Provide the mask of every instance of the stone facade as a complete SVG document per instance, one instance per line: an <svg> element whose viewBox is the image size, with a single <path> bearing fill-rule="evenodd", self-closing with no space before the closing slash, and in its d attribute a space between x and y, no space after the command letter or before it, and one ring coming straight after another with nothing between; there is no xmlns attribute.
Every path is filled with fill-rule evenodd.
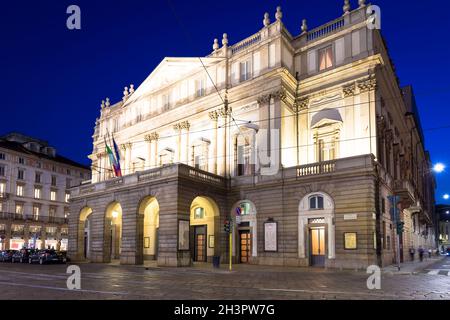
<svg viewBox="0 0 450 320"><path fill-rule="evenodd" d="M226 219L233 219L233 259L235 263L305 266L314 265L337 268L360 268L375 264L385 265L394 262L396 250L404 251L413 246L433 246L432 219L434 196L434 180L430 170L429 156L425 150L413 93L410 88L400 88L380 32L367 26L366 6L363 1L357 10L345 9L345 15L311 31L304 20L300 35L294 36L284 27L281 8L277 8L275 23L270 23L270 15L264 15L263 29L230 47L227 33L223 35L221 48L216 38L211 55L204 58L166 58L136 90L125 88L123 100L113 105L106 98L96 124L91 158L94 170L92 183L73 190L72 212L81 213L70 217L70 253L74 258L103 262L119 257L123 264L140 264L145 257L157 259L159 265L186 266L195 261L208 261L219 254L227 262L229 243L222 226ZM387 196L401 195L401 215L406 230L398 248ZM115 178L105 151L105 139L120 146L117 155L123 174ZM419 234L415 231L418 225L427 233Z"/></svg>

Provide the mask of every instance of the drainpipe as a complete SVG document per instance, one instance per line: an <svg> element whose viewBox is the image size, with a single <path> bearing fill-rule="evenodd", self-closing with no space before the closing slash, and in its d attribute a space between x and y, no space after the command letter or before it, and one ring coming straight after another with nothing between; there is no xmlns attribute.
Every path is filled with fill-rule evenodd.
<svg viewBox="0 0 450 320"><path fill-rule="evenodd" d="M379 267L382 267L382 248L381 233L382 215L380 205L380 183L379 170L379 166L378 162L375 166L375 200L376 222L376 230L375 228L376 236L376 247L377 263Z"/></svg>

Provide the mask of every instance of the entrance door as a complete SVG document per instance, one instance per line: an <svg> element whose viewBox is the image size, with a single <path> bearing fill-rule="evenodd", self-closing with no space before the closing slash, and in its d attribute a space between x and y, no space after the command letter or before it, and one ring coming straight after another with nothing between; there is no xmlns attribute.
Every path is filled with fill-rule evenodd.
<svg viewBox="0 0 450 320"><path fill-rule="evenodd" d="M84 258L87 258L88 241L88 232L85 231L84 236Z"/></svg>
<svg viewBox="0 0 450 320"><path fill-rule="evenodd" d="M310 231L311 256L311 266L325 267L325 227L318 227L316 228L311 228Z"/></svg>
<svg viewBox="0 0 450 320"><path fill-rule="evenodd" d="M243 263L248 263L251 256L251 234L249 230L244 230L246 231L241 231L239 232L240 238L240 262Z"/></svg>
<svg viewBox="0 0 450 320"><path fill-rule="evenodd" d="M195 227L194 228L194 251L193 258L194 256L194 261L201 262L205 262L207 261L206 248L206 226L197 226Z"/></svg>

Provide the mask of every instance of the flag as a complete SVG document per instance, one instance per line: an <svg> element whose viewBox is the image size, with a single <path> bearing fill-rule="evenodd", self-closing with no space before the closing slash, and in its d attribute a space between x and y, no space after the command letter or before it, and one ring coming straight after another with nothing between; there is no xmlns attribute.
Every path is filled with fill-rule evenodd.
<svg viewBox="0 0 450 320"><path fill-rule="evenodd" d="M120 163L120 151L118 146L114 138L113 134L112 133L112 137L113 147L115 152L116 162L116 166L117 176L121 177L122 175Z"/></svg>
<svg viewBox="0 0 450 320"><path fill-rule="evenodd" d="M116 178L118 175L116 168L116 160L114 155L111 149L108 145L105 137L104 136L104 140L106 148L106 152L108 155L110 162L111 166L113 167Z"/></svg>

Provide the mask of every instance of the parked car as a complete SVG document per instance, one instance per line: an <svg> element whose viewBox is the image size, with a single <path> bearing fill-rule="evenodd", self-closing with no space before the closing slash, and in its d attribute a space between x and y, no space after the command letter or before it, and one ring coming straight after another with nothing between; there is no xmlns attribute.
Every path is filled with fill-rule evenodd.
<svg viewBox="0 0 450 320"><path fill-rule="evenodd" d="M47 250L36 251L32 254L29 256L28 260L29 264L36 263L42 264L53 263L65 263L67 262L67 258L62 254L52 249L45 249Z"/></svg>
<svg viewBox="0 0 450 320"><path fill-rule="evenodd" d="M0 261L5 262L11 262L12 257L15 252L14 250L5 250L0 252Z"/></svg>
<svg viewBox="0 0 450 320"><path fill-rule="evenodd" d="M29 258L30 255L34 253L35 249L22 249L18 251L17 251L13 254L11 258L11 262L13 263L17 262L24 263L28 262Z"/></svg>

